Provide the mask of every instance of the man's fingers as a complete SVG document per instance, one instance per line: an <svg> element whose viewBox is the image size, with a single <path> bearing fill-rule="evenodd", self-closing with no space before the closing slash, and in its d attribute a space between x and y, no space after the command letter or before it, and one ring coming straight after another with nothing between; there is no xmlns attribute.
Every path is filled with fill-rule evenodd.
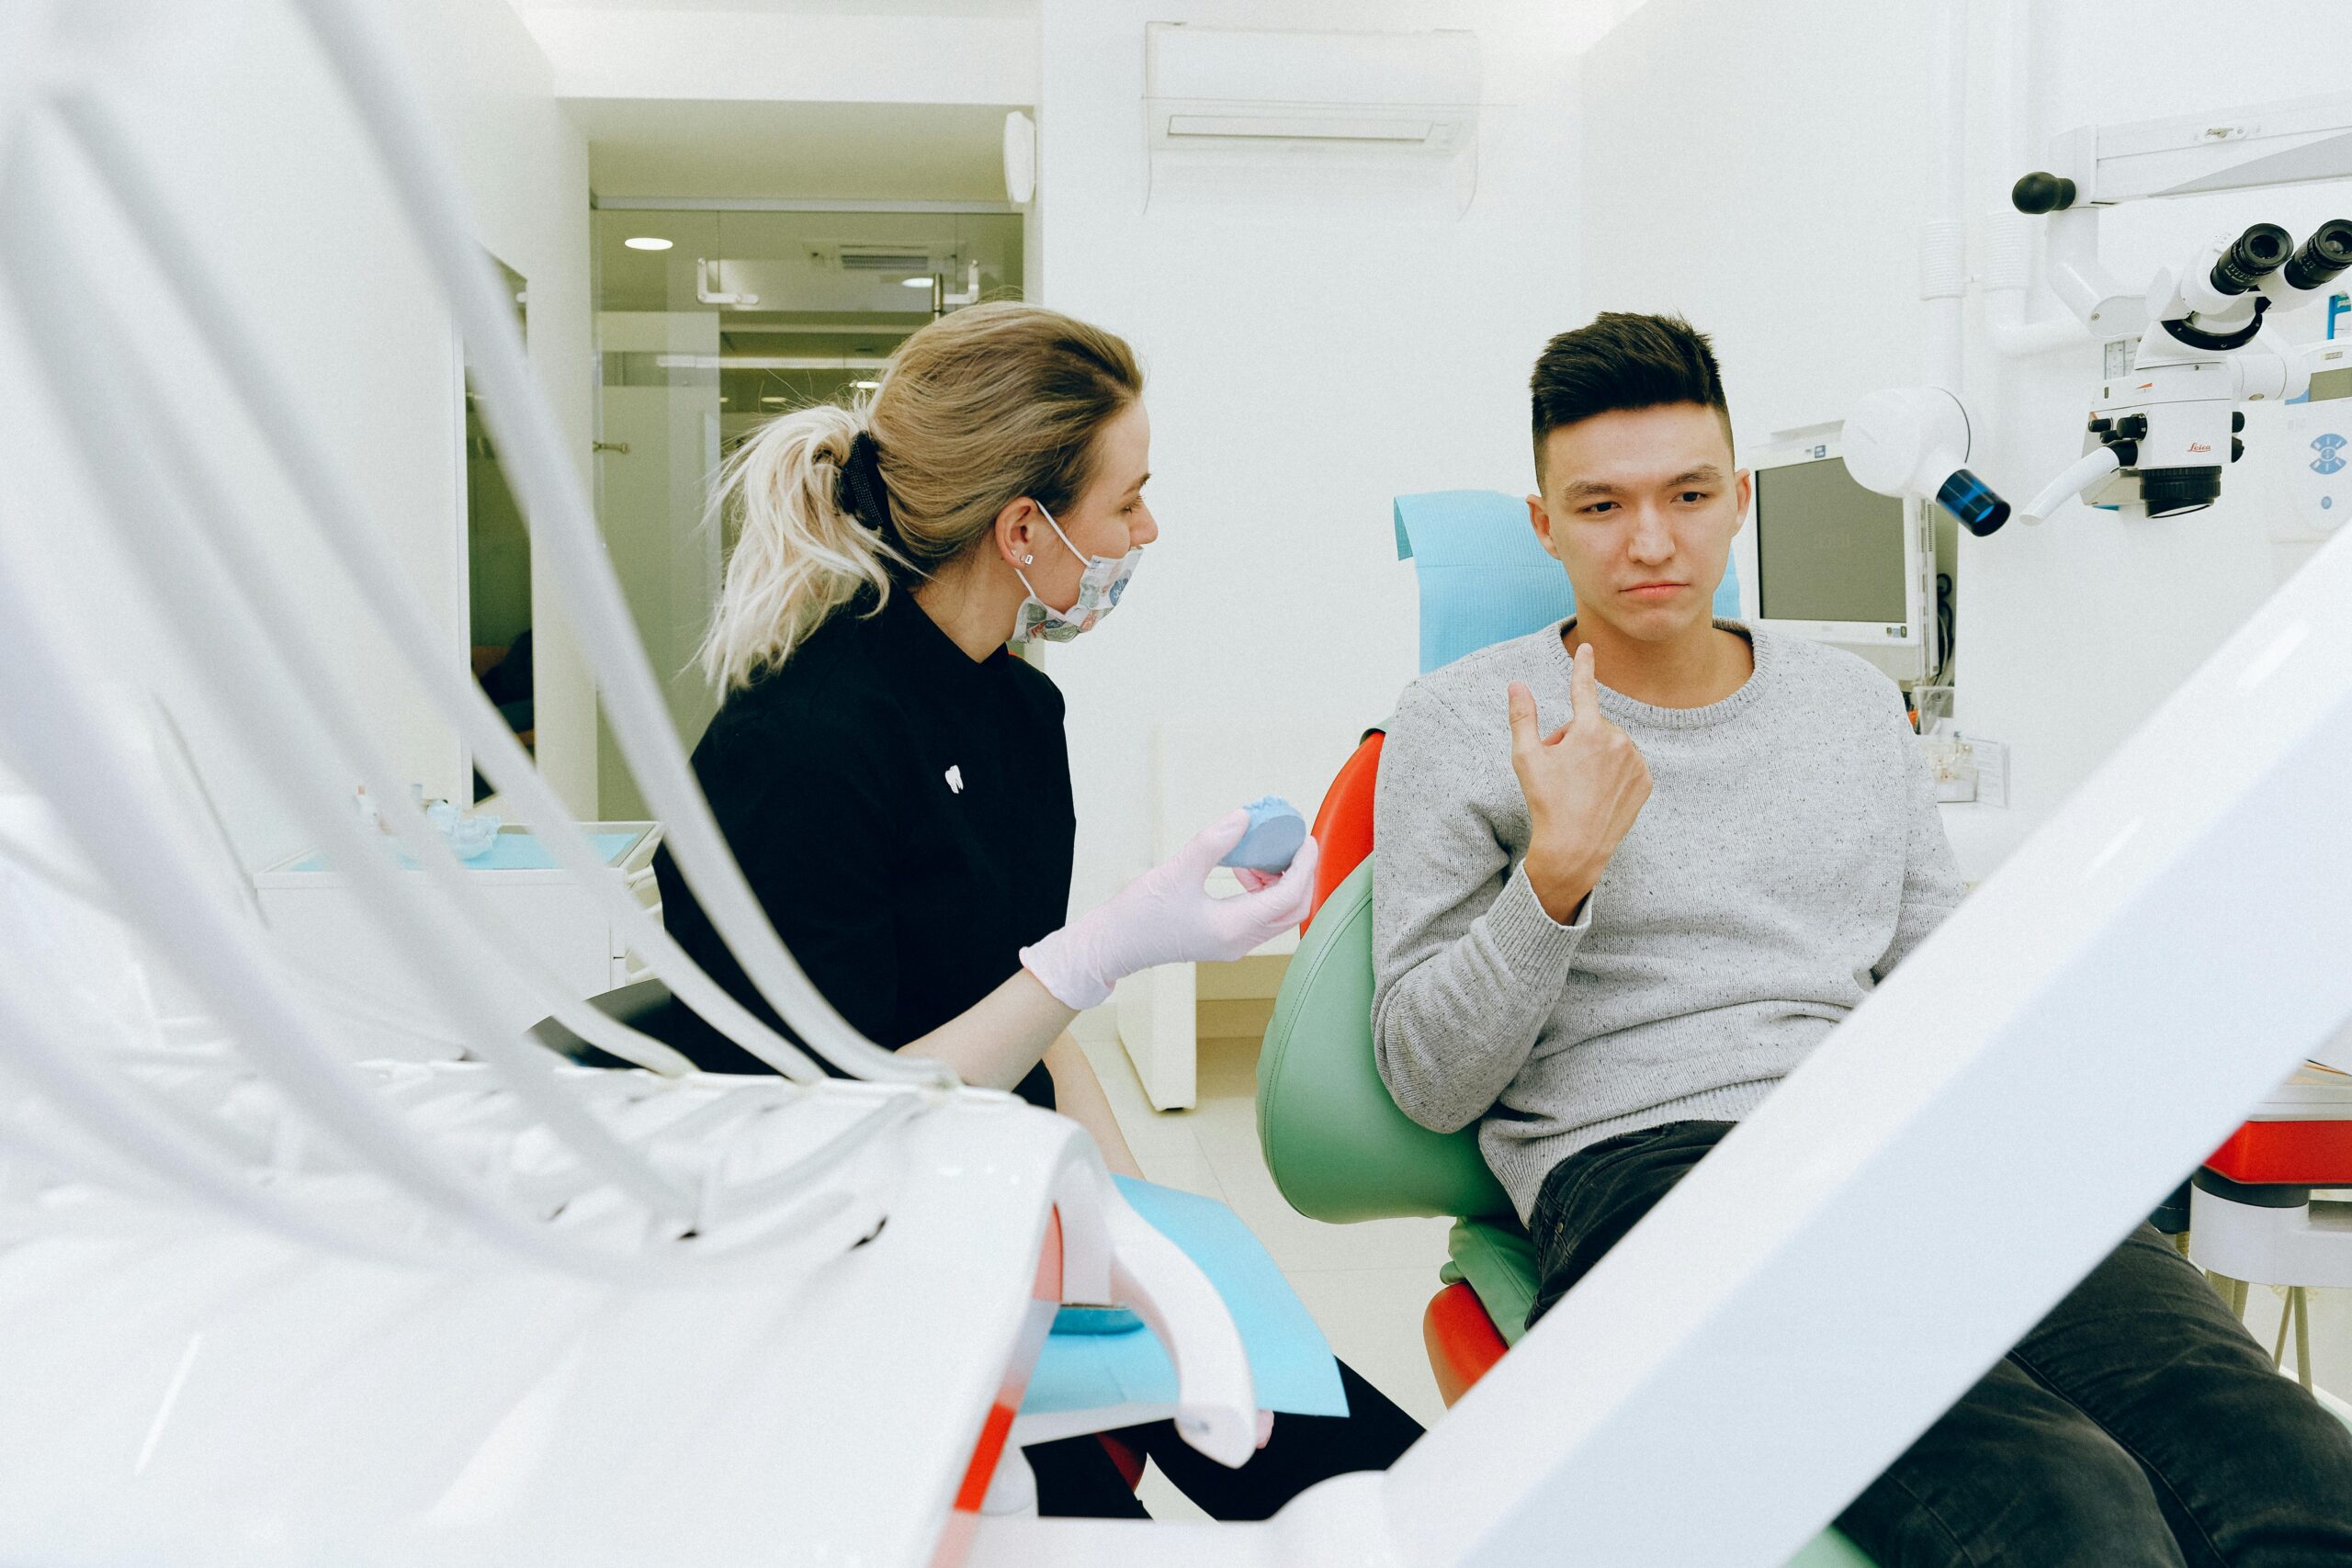
<svg viewBox="0 0 2352 1568"><path fill-rule="evenodd" d="M1509 713L1514 750L1523 750L1541 743L1536 704L1531 689L1523 682L1512 682L1508 688Z"/></svg>
<svg viewBox="0 0 2352 1568"><path fill-rule="evenodd" d="M1571 682L1573 711L1571 723L1600 717L1594 651L1589 643L1579 646L1573 658Z"/></svg>

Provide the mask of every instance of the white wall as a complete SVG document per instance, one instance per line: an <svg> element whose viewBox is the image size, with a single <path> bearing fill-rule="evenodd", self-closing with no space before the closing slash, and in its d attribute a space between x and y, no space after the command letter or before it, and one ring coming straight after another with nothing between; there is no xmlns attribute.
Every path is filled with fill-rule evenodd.
<svg viewBox="0 0 2352 1568"><path fill-rule="evenodd" d="M1743 0L1653 0L1592 51L1585 64L1586 302L1593 309L1680 309L1715 335L1740 436L1839 415L1861 393L1925 373L1915 241L1927 180L1926 39L1931 6L1853 0L1766 7ZM2254 456L2276 432L2259 409L2249 415L2249 459L2228 476L2220 506L2179 520L2126 523L2077 506L2037 530L2014 524L1987 540L1962 536L1960 698L1966 727L2013 744L2014 807L1953 820L1965 869L1980 877L2041 821L2272 589L2264 483ZM2039 167L2048 135L2084 124L2144 118L2340 90L2342 71L2321 39L2336 12L2321 5L2279 6L2259 28L2212 28L2211 6L2154 0L2124 17L2085 0L2044 0L2030 54L2025 152L2010 149L2009 118L1992 99L1984 16L1974 51L1971 241L1981 267L1984 215L2004 209L2019 157ZM1990 354L1972 302L1968 373L1992 429L1978 471L2018 501L2076 454L2098 361L2092 347L2011 365ZM2338 184L2135 205L2107 215L2103 254L2109 269L2133 286L2207 233L2268 218L2302 235L2321 219L2352 213L2352 189ZM2352 1387L2352 1294L2329 1292L2314 1298L2314 1365L2323 1384ZM2288 321L2299 337L2320 335L2315 311ZM2257 1323L2275 1326L2276 1305L2258 1291Z"/></svg>
<svg viewBox="0 0 2352 1568"><path fill-rule="evenodd" d="M453 329L306 32L279 6L183 9L146 34L106 37L105 92L313 414L447 635L450 659L466 657L458 370ZM503 0L433 0L394 8L469 182L487 245L529 279L532 356L585 461L590 405L586 150L554 102L545 63ZM126 310L159 373L123 395L168 400L187 412L233 492L254 512L295 581L314 585L304 605L403 772L435 794L455 795L462 784L455 739L394 671L387 649L358 626L351 596L328 590L329 570L263 453L233 416L152 279L125 262L127 247L94 205L74 222L106 265L91 280ZM254 773L232 767L217 718L149 644L151 618L85 529L48 543L57 590L97 632L119 675L161 688L180 711L249 864L299 849L300 837ZM541 615L539 722L549 772L579 806L594 803L594 705L560 628ZM54 442L43 442L23 482L16 522L51 522L77 512L76 481Z"/></svg>
<svg viewBox="0 0 2352 1568"><path fill-rule="evenodd" d="M553 64L561 96L587 98L998 104L1028 102L1035 96L1036 61L1035 18L1023 15L854 14L799 9L584 7L522 0L517 8Z"/></svg>
<svg viewBox="0 0 2352 1568"><path fill-rule="evenodd" d="M1594 49L1585 62L1586 299L1592 309L1680 309L1716 337L1740 436L1838 416L1864 391L1918 379L1926 370L1915 246L1927 186L1927 39L1931 6L1837 0L1795 8L1730 0L1652 0ZM2013 746L2013 808L1961 815L1952 823L1969 874L1980 876L2052 809L2272 588L2259 479L2239 472L2214 510L2177 520L2127 523L2077 507L2040 530L2014 524L1988 540L1962 536L1959 695L1965 727ZM1979 16L1971 136L1971 245L1982 267L1984 216L2007 207L2007 187L2064 129L2335 90L2342 83L2325 51L2292 48L2291 39L2318 36L2325 6L2283 6L2278 27L2214 30L2208 7L2167 0L2136 10L2126 26L2086 0L2041 3L2027 72L2031 121L2019 153L1992 93L1986 17ZM2092 347L2013 366L1990 354L1971 302L1970 390L1992 419L1978 471L2019 502L2077 452L2097 358ZM2301 232L2352 203L2342 185L2132 206L2108 215L2104 254L2111 269L2134 286L2205 232L2269 217ZM2044 292L2036 312L2060 311Z"/></svg>
<svg viewBox="0 0 2352 1568"><path fill-rule="evenodd" d="M1578 319L1575 57L1600 23L1599 10L1531 3L1224 4L1159 0L1047 0L1044 7L1037 259L1042 300L1125 334L1146 361L1154 428L1150 500L1163 530L1115 617L1096 632L1046 653L1046 667L1066 694L1080 829L1073 905L1089 908L1146 863L1150 724L1233 717L1363 726L1382 720L1417 666L1411 568L1396 560L1389 501L1396 493L1477 484L1516 490L1530 484L1524 379L1545 338ZM1385 202L1272 210L1241 202L1145 206L1146 161L1141 107L1146 20L1268 28L1474 28L1481 38L1488 103L1477 194L1466 216L1433 218ZM1222 760L1234 806L1270 788L1243 751Z"/></svg>

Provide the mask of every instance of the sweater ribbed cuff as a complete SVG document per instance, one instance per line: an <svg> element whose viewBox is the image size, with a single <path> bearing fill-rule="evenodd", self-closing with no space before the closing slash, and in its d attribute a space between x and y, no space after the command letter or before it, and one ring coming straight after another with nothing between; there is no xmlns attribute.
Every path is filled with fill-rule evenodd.
<svg viewBox="0 0 2352 1568"><path fill-rule="evenodd" d="M1499 956L1514 974L1532 978L1539 976L1556 977L1563 971L1591 926L1592 898L1588 897L1574 924L1563 925L1550 917L1534 890L1521 862L1484 918Z"/></svg>

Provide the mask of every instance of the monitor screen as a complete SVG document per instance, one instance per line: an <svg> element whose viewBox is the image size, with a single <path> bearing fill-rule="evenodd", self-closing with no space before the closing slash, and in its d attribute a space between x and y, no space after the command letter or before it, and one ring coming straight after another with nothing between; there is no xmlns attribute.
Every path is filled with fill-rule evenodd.
<svg viewBox="0 0 2352 1568"><path fill-rule="evenodd" d="M1903 501L1868 491L1850 478L1841 458L1832 458L1758 469L1755 476L1755 519L1758 609L1762 619L1899 625L1906 620Z"/></svg>

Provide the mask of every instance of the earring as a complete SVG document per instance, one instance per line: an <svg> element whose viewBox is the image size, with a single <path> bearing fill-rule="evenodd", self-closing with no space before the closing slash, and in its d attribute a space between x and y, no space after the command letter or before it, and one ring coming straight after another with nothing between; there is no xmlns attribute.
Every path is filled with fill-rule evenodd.
<svg viewBox="0 0 2352 1568"><path fill-rule="evenodd" d="M1034 554L1024 554L1022 558L1023 565L1034 564L1035 558Z"/></svg>

